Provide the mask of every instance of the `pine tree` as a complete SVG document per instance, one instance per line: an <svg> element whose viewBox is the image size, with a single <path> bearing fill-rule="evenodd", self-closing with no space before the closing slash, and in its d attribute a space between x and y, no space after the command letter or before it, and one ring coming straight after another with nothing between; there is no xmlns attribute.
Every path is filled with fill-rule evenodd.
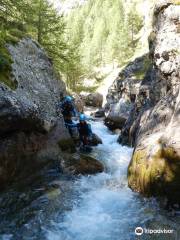
<svg viewBox="0 0 180 240"><path fill-rule="evenodd" d="M137 5L133 4L132 5L129 12L127 16L127 27L129 30L129 38L130 44L132 48L136 46L135 43L135 36L139 31L142 27L142 23L143 23L142 17L140 17L136 10L136 6Z"/></svg>

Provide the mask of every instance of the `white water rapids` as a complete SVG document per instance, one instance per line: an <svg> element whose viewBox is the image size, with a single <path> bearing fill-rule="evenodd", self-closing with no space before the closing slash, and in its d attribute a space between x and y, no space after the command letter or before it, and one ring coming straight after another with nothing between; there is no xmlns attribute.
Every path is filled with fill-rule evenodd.
<svg viewBox="0 0 180 240"><path fill-rule="evenodd" d="M140 195L131 191L127 185L127 169L132 153L132 149L118 144L117 139L118 136L112 133L100 122L91 122L93 131L102 138L103 144L94 148L91 155L104 163L105 167L105 172L96 175L72 177L64 175L54 165L41 170L39 175L22 182L20 185L16 185L4 192L0 193L0 240L132 240L136 239L151 240L178 240L178 234L180 223L180 217L162 209L154 199L145 199ZM134 231L136 227L152 229L173 229L175 234L163 234L152 235L144 234L140 237L136 236Z"/></svg>
<svg viewBox="0 0 180 240"><path fill-rule="evenodd" d="M51 229L47 231L47 239L50 240L128 240L135 239L135 235L134 231L136 227L142 226L150 220L156 215L156 209L151 208L152 203L145 202L144 200L130 190L127 185L127 169L132 153L132 149L118 144L117 141L117 135L113 135L101 122L96 122L92 124L93 131L99 135L103 140L103 144L95 148L93 154L96 158L103 162L106 167L106 172L92 176L83 176L78 179L73 186L78 196L73 202L73 207L71 211L66 211L60 221L53 221L52 224Z"/></svg>

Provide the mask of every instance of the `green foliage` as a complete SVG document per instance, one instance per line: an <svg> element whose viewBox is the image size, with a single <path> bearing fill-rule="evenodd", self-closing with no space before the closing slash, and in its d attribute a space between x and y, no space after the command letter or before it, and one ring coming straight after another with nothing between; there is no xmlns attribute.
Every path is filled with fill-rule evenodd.
<svg viewBox="0 0 180 240"><path fill-rule="evenodd" d="M90 72L94 66L101 66L116 60L121 64L133 55L136 44L136 35L142 26L142 20L140 16L136 13L136 7L132 5L131 9L127 12L125 7L123 1L119 0L100 0L96 1L90 0L81 6L71 11L67 18L67 24L68 34L70 37L70 42L78 46L80 52L82 65L85 66L86 71Z"/></svg>
<svg viewBox="0 0 180 240"><path fill-rule="evenodd" d="M173 4L178 5L180 5L180 0L173 0L173 2L172 0Z"/></svg>
<svg viewBox="0 0 180 240"><path fill-rule="evenodd" d="M142 19L135 10L136 7L135 4L133 4L130 10L127 15L127 27L129 30L129 36L131 40L131 42L132 48L136 46L136 42L135 35L138 34L139 30L142 28L143 24Z"/></svg>
<svg viewBox="0 0 180 240"><path fill-rule="evenodd" d="M65 16L60 15L53 7L48 0L0 0L0 44L5 49L5 43L9 42L15 44L22 38L26 36L30 36L39 42L45 49L50 57L53 61L56 71L61 73L70 89L74 91L79 91L83 78L91 74L94 67L103 65L116 61L122 64L133 55L137 40L136 36L142 25L142 20L135 11L135 5L127 12L123 0L89 0L71 10L69 14ZM10 72L10 63L7 55L2 55L0 61L1 67L9 66Z"/></svg>
<svg viewBox="0 0 180 240"><path fill-rule="evenodd" d="M8 60L9 56L5 53L1 52L0 55L0 70L1 72L7 70L5 69L9 69L9 61Z"/></svg>
<svg viewBox="0 0 180 240"><path fill-rule="evenodd" d="M15 83L13 83L10 76L11 74L11 68L12 60L7 50L4 46L0 44L0 82L2 82L6 84L8 86L13 89L15 89Z"/></svg>
<svg viewBox="0 0 180 240"><path fill-rule="evenodd" d="M11 68L12 60L10 55L6 47L6 43L16 44L19 40L25 36L25 27L24 29L23 19L21 18L21 14L23 10L23 5L22 1L18 0L16 2L12 0L0 0L0 53L0 82L4 83L11 88L14 89L16 88L16 84L12 81L11 76Z"/></svg>

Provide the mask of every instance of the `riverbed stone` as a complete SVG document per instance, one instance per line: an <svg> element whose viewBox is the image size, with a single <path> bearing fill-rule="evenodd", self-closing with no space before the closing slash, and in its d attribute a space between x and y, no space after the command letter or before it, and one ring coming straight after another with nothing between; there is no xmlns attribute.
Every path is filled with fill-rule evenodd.
<svg viewBox="0 0 180 240"><path fill-rule="evenodd" d="M90 156L83 154L77 154L71 155L66 153L63 157L64 160L61 163L62 168L65 173L73 174L76 175L80 174L85 175L100 173L104 171L104 166L101 162L94 158Z"/></svg>
<svg viewBox="0 0 180 240"><path fill-rule="evenodd" d="M110 130L121 129L123 127L129 116L131 108L132 108L132 104L122 98L123 99L120 99L118 103L112 104L111 105L109 111L106 116L105 121L106 126L108 126Z"/></svg>
<svg viewBox="0 0 180 240"><path fill-rule="evenodd" d="M105 110L102 108L101 108L97 110L93 115L95 118L101 118L105 117Z"/></svg>
<svg viewBox="0 0 180 240"><path fill-rule="evenodd" d="M102 139L97 135L98 134L93 133L90 139L90 145L92 146L96 146L103 143Z"/></svg>
<svg viewBox="0 0 180 240"><path fill-rule="evenodd" d="M87 106L98 107L102 107L103 101L103 95L97 92L93 93L91 93L87 95L85 99L85 103Z"/></svg>

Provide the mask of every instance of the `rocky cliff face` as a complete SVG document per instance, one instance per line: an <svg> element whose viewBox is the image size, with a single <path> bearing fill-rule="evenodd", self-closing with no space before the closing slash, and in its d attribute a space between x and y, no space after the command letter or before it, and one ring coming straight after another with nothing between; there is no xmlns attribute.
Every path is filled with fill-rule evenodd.
<svg viewBox="0 0 180 240"><path fill-rule="evenodd" d="M145 75L147 70L151 64L150 60L146 53L144 56L137 58L132 62L131 62L121 71L108 91L106 107L109 111L105 120L106 125L111 129L117 128L122 129L123 143L128 143L131 141L127 138L128 134L126 129L127 127L127 122L132 122L134 118L133 119L133 115L136 106L141 104L142 99L138 97L141 95L138 93L142 92L143 95L146 91L142 85L142 81Z"/></svg>
<svg viewBox="0 0 180 240"><path fill-rule="evenodd" d="M121 128L121 134L119 138L119 142L132 145L135 147L133 156L128 171L129 186L134 190L142 193L148 196L155 195L164 195L174 202L180 202L180 109L180 51L180 33L179 29L180 23L180 4L172 4L172 1L163 0L158 3L154 9L153 30L149 38L149 45L150 49L149 58L146 56L143 61L137 59L126 67L119 75L109 92L108 99L109 103L112 103L112 100L119 101L120 98L128 99L133 106L125 123ZM115 93L111 92L114 87Z"/></svg>
<svg viewBox="0 0 180 240"><path fill-rule="evenodd" d="M8 49L13 59L12 70L13 79L12 80L16 82L17 88L14 92L6 86L0 83L0 187L9 182L14 181L23 174L34 171L38 165L40 166L50 160L57 160L61 158L61 151L58 144L63 141L70 141L69 135L65 127L61 113L57 110L57 105L61 98L65 92L65 84L61 81L59 81L53 70L53 67L51 61L37 43L29 39L24 39L15 46L9 45Z"/></svg>
<svg viewBox="0 0 180 240"><path fill-rule="evenodd" d="M148 99L149 103L139 117L135 140L135 148L132 160L130 164L128 173L129 179L129 184L132 189L139 191L147 195L166 195L170 200L180 202L180 118L180 40L180 33L179 29L180 23L180 5L174 5L169 1L162 1L155 7L154 20L154 29L150 41L150 55L153 61L153 69L154 73L153 78L151 75L151 83L148 89L150 93Z"/></svg>

